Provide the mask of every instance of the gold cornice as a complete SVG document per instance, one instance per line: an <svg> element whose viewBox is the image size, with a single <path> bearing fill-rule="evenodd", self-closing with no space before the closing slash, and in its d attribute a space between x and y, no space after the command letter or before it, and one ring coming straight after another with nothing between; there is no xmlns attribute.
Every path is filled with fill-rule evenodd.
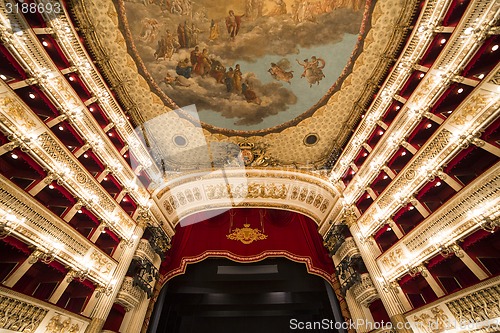
<svg viewBox="0 0 500 333"><path fill-rule="evenodd" d="M157 199L161 199L164 194L170 190L178 186L195 181L218 178L226 174L229 176L233 176L237 177L241 176L249 179L254 178L264 178L270 181L280 179L287 179L293 181L302 181L319 186L335 195L339 194L338 189L331 184L327 179L311 172L300 170L276 168L254 169L249 168L245 169L231 168L215 170L211 169L203 170L198 170L188 173L184 173L175 178L166 181L163 187L157 189L153 194Z"/></svg>

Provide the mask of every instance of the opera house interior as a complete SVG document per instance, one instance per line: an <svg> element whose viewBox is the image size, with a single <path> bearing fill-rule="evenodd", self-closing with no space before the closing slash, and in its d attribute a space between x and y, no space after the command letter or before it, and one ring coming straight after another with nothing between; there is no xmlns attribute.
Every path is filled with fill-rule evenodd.
<svg viewBox="0 0 500 333"><path fill-rule="evenodd" d="M491 0L0 0L0 332L50 333L319 332L429 333L500 332L500 1Z"/></svg>

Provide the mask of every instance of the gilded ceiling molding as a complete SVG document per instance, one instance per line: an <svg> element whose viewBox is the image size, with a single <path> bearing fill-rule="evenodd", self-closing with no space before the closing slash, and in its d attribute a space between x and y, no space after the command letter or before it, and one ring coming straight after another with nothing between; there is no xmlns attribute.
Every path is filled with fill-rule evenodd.
<svg viewBox="0 0 500 333"><path fill-rule="evenodd" d="M261 133L257 136L251 136L247 138L250 143L264 143L271 158L281 165L318 167L326 162L332 151L344 142L350 130L366 107L379 82L383 77L397 52L406 35L406 27L411 20L416 7L417 1L382 0L375 3L369 31L363 42L363 50L354 63L352 71L343 82L339 91L335 92L325 105L321 107L309 117L296 124L283 129L275 133ZM146 80L138 74L138 66L128 53L126 40L118 29L119 23L117 11L111 1L77 0L70 2L81 32L86 36L87 44L112 86L119 86L119 82L124 82L116 92L123 105L141 116L139 123L163 114L167 115L166 132L177 130L180 125L188 128L195 125L180 119L176 112L170 112L157 94L151 92ZM236 133L210 132L204 128L203 132L207 138L207 142L215 142L228 141L236 144L243 139ZM304 137L309 133L316 133L320 139L314 146L308 146L303 143ZM177 160L177 164L182 166L185 160ZM252 133L245 131L245 136Z"/></svg>
<svg viewBox="0 0 500 333"><path fill-rule="evenodd" d="M211 211L236 207L260 207L282 209L298 212L312 218L317 224L321 224L329 214L339 195L335 188L327 181L312 175L284 170L272 170L227 168L223 170L200 172L188 174L165 183L163 187L153 193L153 198L169 221L173 229L178 222L186 217L202 211Z"/></svg>

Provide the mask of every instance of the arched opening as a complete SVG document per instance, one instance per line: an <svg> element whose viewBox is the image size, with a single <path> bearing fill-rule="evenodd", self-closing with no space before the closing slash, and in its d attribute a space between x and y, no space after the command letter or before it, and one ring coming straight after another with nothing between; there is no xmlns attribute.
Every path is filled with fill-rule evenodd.
<svg viewBox="0 0 500 333"><path fill-rule="evenodd" d="M199 263L188 266L185 273L174 277L165 284L158 298L150 323L149 333L218 332L285 332L304 323L317 323L315 332L338 332L329 328L334 327L340 311L329 285L323 278L307 273L305 265L283 258L270 258L254 263L240 263L222 258L209 258Z"/></svg>
<svg viewBox="0 0 500 333"><path fill-rule="evenodd" d="M295 325L316 325L317 330L334 328L336 322L341 322L350 317L341 294L333 263L317 230L317 224L311 219L299 213L281 210L250 208L239 208L221 212L207 219L200 216L192 216L194 223L187 221L178 224L171 248L162 264L160 282L163 287L156 300L155 308L149 320L149 333L202 331L204 327L220 327L219 331L229 331L248 332L285 332Z"/></svg>

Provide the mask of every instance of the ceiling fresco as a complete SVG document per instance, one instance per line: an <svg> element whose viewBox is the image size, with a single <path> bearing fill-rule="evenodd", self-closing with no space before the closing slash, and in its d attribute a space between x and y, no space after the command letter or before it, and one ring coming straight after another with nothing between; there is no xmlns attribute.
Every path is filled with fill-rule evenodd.
<svg viewBox="0 0 500 333"><path fill-rule="evenodd" d="M275 1L262 1L262 16L252 18L247 12L244 1L215 1L201 0L190 2L192 16L162 3L115 0L71 0L74 18L88 48L124 110L128 114L162 169L185 171L215 165L234 165L280 167L305 170L323 170L334 162L375 95L407 35L405 27L411 24L418 0L380 0L354 3L350 0L336 0L332 10L301 21L293 16L295 0L284 0L287 14L279 14L273 10L281 7ZM225 79L218 83L216 77L191 70L189 79L177 73L176 68L179 61L186 59L191 66L191 53L196 47L180 47L178 31L195 23L199 50L207 49L210 61L218 61L228 70L240 64L242 93L228 92ZM286 91L297 100L283 110L265 105L278 102L278 91ZM238 33L231 37L225 24L230 10L240 17ZM313 55L317 61L314 65L325 75L314 75L310 84L301 63L314 61ZM357 36L343 58L333 50L351 34ZM245 82L261 101L247 100L242 90ZM163 46L162 38L169 35L174 46L173 50ZM326 26L329 18L341 22L350 16L348 23ZM359 16L358 24L348 32L347 27ZM210 42L210 27L214 31L215 23L219 25L218 34L213 32ZM285 73L294 70L289 84ZM312 1L308 4L326 4L325 0ZM287 59L291 67L285 70L283 59ZM334 76L329 70L336 65L337 72ZM259 91L258 83L268 88ZM338 32L341 26L345 26L345 33ZM313 68L310 73L321 73Z"/></svg>
<svg viewBox="0 0 500 333"><path fill-rule="evenodd" d="M129 49L135 51L135 60L151 80L150 84L168 107L173 109L189 107L197 111L197 115L203 124L223 130L242 131L257 131L283 126L295 119L309 115L326 103L341 81L349 72L349 65L359 43L365 5L363 0L319 0L315 1L281 0L134 0L124 2L126 17L122 18L121 27L128 38Z"/></svg>

